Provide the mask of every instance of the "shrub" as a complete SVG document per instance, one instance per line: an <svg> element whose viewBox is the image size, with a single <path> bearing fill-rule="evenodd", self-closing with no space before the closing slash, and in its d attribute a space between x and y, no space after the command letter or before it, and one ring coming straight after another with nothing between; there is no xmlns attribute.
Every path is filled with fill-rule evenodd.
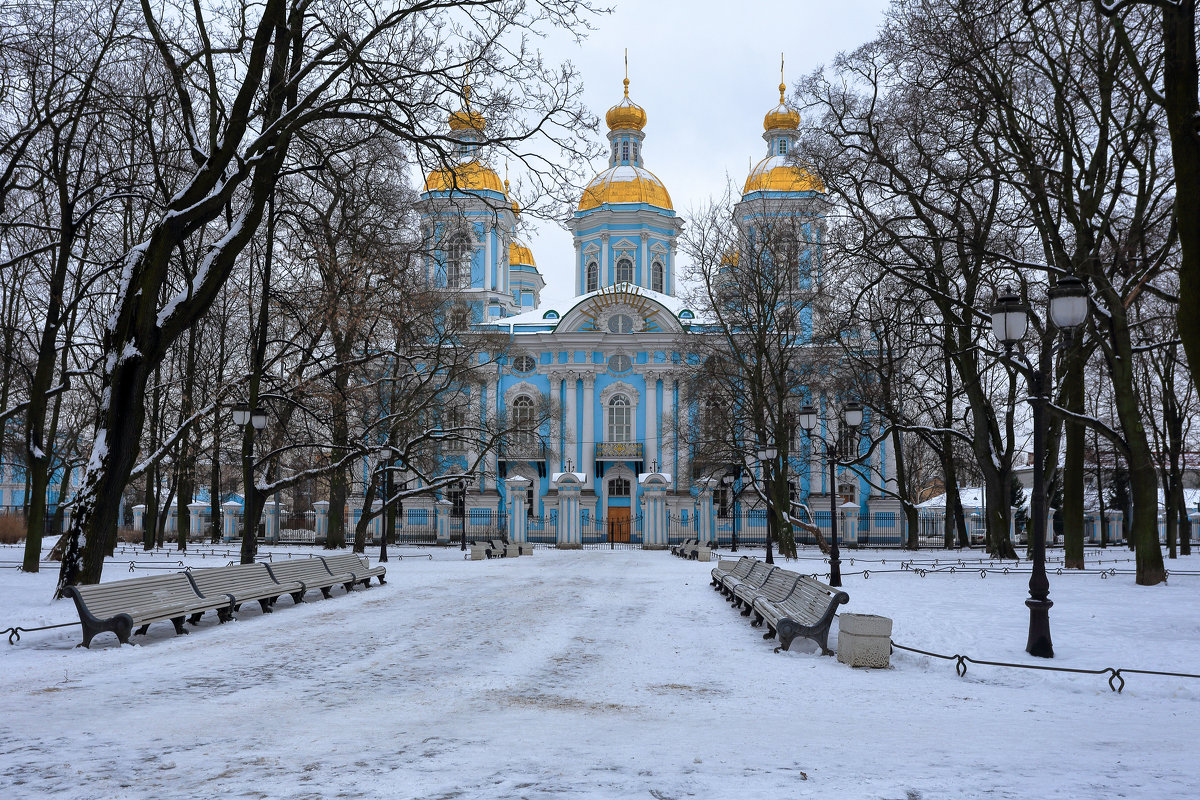
<svg viewBox="0 0 1200 800"><path fill-rule="evenodd" d="M0 516L0 543L7 544L15 544L24 540L26 536L26 523L24 515L12 514L4 514Z"/></svg>

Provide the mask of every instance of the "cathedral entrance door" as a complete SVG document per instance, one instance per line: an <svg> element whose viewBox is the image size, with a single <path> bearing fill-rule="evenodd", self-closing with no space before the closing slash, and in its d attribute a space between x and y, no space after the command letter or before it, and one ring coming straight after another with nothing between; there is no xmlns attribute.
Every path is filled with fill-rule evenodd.
<svg viewBox="0 0 1200 800"><path fill-rule="evenodd" d="M608 511L608 536L609 542L620 542L629 543L631 535L630 507L609 507Z"/></svg>

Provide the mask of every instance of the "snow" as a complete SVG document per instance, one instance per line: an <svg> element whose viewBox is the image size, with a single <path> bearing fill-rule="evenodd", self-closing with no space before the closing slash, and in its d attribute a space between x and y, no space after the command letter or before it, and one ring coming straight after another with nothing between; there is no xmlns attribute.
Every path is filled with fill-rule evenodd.
<svg viewBox="0 0 1200 800"><path fill-rule="evenodd" d="M638 481L639 485L644 484L646 480L653 476L657 475L665 479L666 483L671 484L673 480L672 474L663 472L652 472L648 473L638 473Z"/></svg>
<svg viewBox="0 0 1200 800"><path fill-rule="evenodd" d="M565 475L569 474L573 476L576 481L580 483L586 483L587 479L586 473L580 472L574 472L568 473L560 472L556 472L550 474L550 483L555 484Z"/></svg>
<svg viewBox="0 0 1200 800"><path fill-rule="evenodd" d="M710 567L659 552L538 550L532 557L466 563L456 548L389 548L388 584L294 607L286 597L269 616L248 605L226 626L206 617L189 637L175 637L168 622L154 625L138 647L120 647L105 633L88 650L76 649L78 627L26 634L16 647L0 646L0 796L78 798L272 797L441 798L819 797L1194 798L1197 772L1189 746L1200 731L1200 680L1129 674L1124 694L1110 693L1104 677L971 666L963 679L949 663L897 650L887 670L853 670L804 644L779 654L708 586ZM1173 574L1169 586L1136 587L1131 574L1051 576L1051 620L1057 657L1049 663L1025 655L1027 575L965 569L919 574L899 569L900 559L973 559L978 554L855 551L844 562L850 612L889 615L898 644L986 659L1085 668L1113 666L1194 672L1200 650L1200 576ZM0 570L2 622L26 627L73 620L69 601L50 602L56 571L33 574ZM177 566L173 549L147 555L133 549L117 555L104 576L112 581ZM190 566L225 565L237 549L206 550L181 557ZM1132 569L1128 550L1106 550L1104 566ZM802 572L825 569L811 549L794 566ZM20 547L0 547L0 563L19 561ZM1196 569L1187 558L1171 566Z"/></svg>

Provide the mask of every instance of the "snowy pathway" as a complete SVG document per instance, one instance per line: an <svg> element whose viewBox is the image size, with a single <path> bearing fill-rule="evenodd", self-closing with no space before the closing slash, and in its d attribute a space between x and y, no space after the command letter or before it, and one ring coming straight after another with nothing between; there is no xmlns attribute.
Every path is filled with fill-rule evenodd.
<svg viewBox="0 0 1200 800"><path fill-rule="evenodd" d="M238 623L220 626L206 619L190 637L173 637L167 624L154 626L144 646L119 648L105 635L88 651L72 649L78 630L33 634L0 655L0 797L496 798L941 797L1195 797L1200 772L1189 752L1200 730L1200 683L1135 676L1123 696L1110 693L1101 678L975 668L964 681L945 663L899 653L888 671L855 671L806 651L778 654L707 586L709 567L653 552L565 553L541 549L531 558L468 563L443 550L435 561L391 561L388 585L294 608L286 598L270 617L249 609ZM1051 579L1059 665L1196 668L1200 649L1200 578L1178 577L1169 588L1145 589L1093 575ZM894 616L897 642L1022 661L1024 577L883 575L846 580L853 610ZM45 605L53 577L0 572L0 601L24 623L70 619L66 604ZM23 589L41 593L32 602L18 597Z"/></svg>

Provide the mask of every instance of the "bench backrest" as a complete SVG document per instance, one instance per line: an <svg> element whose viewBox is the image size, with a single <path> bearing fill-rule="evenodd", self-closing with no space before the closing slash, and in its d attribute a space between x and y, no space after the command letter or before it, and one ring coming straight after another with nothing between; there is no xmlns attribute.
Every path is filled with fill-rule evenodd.
<svg viewBox="0 0 1200 800"><path fill-rule="evenodd" d="M263 563L253 563L191 570L190 574L201 594L208 598L225 594L232 594L236 597L239 593L256 589L265 585L277 585Z"/></svg>
<svg viewBox="0 0 1200 800"><path fill-rule="evenodd" d="M755 561L746 577L742 581L747 587L754 588L762 586L772 573L779 568L762 562Z"/></svg>
<svg viewBox="0 0 1200 800"><path fill-rule="evenodd" d="M368 567L365 556L355 553L342 554L320 557L325 563L330 573L335 574L350 572L359 572Z"/></svg>
<svg viewBox="0 0 1200 800"><path fill-rule="evenodd" d="M288 581L301 581L307 584L314 581L323 581L329 579L332 575L321 559L315 558L293 559L276 562L272 562L269 566L270 571L279 582Z"/></svg>
<svg viewBox="0 0 1200 800"><path fill-rule="evenodd" d="M781 600L792 592L800 576L797 574L784 569L776 569L756 592L769 600L776 601Z"/></svg>
<svg viewBox="0 0 1200 800"><path fill-rule="evenodd" d="M743 578L750 572L754 565L760 562L753 558L748 556L743 556L738 561L730 572L731 575L737 578Z"/></svg>
<svg viewBox="0 0 1200 800"><path fill-rule="evenodd" d="M823 617L831 603L833 596L840 591L807 576L800 576L800 580L791 595L787 598L786 603L789 610L794 616L798 617L797 621L809 624L816 623Z"/></svg>
<svg viewBox="0 0 1200 800"><path fill-rule="evenodd" d="M81 585L74 587L83 603L91 614L98 618L105 619L134 608L161 606L176 603L194 603L199 597L187 577L182 573L160 574L92 585Z"/></svg>
<svg viewBox="0 0 1200 800"><path fill-rule="evenodd" d="M723 559L719 559L714 571L721 573L731 574L740 563L739 561Z"/></svg>

